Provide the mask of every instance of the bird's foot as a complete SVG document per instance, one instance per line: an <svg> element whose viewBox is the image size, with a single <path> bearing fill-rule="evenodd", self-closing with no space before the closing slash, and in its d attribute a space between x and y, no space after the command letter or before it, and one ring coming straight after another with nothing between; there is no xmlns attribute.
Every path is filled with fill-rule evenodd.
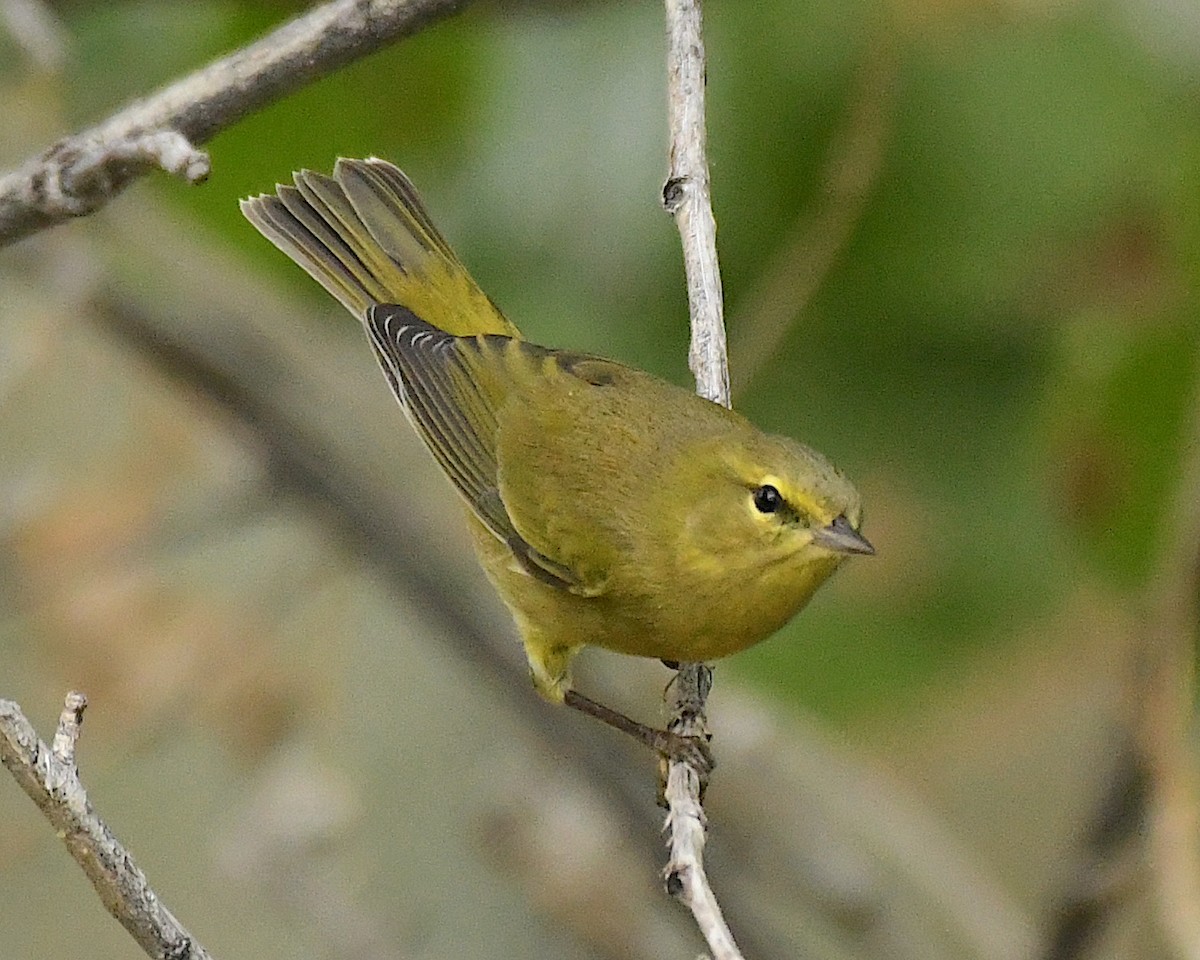
<svg viewBox="0 0 1200 960"><path fill-rule="evenodd" d="M710 736L688 736L665 730L652 730L653 741L650 745L668 761L683 763L691 767L702 779L706 779L715 767L715 761L709 742Z"/></svg>

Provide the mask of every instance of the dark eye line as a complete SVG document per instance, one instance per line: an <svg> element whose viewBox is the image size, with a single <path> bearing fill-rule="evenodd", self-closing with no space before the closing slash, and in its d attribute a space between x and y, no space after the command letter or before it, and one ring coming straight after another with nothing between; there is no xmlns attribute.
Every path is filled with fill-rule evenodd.
<svg viewBox="0 0 1200 960"><path fill-rule="evenodd" d="M771 484L764 484L751 489L752 501L756 510L762 514L775 516L781 521L790 525L810 526L811 520L808 515L787 501L777 487Z"/></svg>

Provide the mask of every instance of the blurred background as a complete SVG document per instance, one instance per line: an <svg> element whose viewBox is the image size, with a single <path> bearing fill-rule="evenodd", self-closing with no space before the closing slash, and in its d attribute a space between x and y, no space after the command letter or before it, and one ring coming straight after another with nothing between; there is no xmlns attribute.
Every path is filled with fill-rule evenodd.
<svg viewBox="0 0 1200 960"><path fill-rule="evenodd" d="M194 189L160 174L140 181L102 212L0 251L0 696L18 700L47 740L69 687L90 696L80 760L92 799L178 917L218 956L692 958L703 948L685 912L661 893L654 762L594 723L540 703L526 682L512 625L472 561L456 500L397 411L355 322L241 219L236 200L342 156L381 155L406 169L477 280L534 341L603 353L686 384L686 304L677 233L658 203L666 168L663 14L658 2L483 2L292 96L214 138L210 181ZM737 405L759 424L825 450L861 487L877 558L852 563L779 636L719 666L711 704L718 766L710 792L710 875L746 955L758 958L1135 958L1200 956L1190 707L1199 543L1200 6L1123 0L708 0L709 145ZM52 34L29 34L13 1L0 7L0 170L304 10L285 0L48 2ZM0 955L137 956L28 799L0 778ZM657 723L666 669L593 651L582 657L580 687Z"/></svg>

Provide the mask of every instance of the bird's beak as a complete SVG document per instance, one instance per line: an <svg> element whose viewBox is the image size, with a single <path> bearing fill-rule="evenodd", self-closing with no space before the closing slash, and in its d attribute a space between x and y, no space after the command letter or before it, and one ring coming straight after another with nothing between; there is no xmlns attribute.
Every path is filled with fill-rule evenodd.
<svg viewBox="0 0 1200 960"><path fill-rule="evenodd" d="M873 555L877 552L870 542L852 527L850 523L844 515L840 515L828 526L813 530L813 542L838 553L865 555Z"/></svg>

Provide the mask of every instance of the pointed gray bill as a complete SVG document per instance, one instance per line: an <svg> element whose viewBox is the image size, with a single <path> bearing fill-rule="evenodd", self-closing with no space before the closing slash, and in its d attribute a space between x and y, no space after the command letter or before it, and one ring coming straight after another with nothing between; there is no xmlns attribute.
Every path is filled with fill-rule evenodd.
<svg viewBox="0 0 1200 960"><path fill-rule="evenodd" d="M855 530L845 516L841 514L829 526L815 529L813 533L813 541L833 551L847 554L874 555L876 551L872 545L862 534Z"/></svg>

